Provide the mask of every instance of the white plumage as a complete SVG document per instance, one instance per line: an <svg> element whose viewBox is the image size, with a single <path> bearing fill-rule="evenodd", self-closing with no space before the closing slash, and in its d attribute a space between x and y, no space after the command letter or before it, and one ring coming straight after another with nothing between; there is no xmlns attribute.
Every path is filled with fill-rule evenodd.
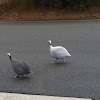
<svg viewBox="0 0 100 100"><path fill-rule="evenodd" d="M64 63L65 61L65 57L70 56L71 56L69 52L63 47L61 46L57 46L53 47L51 44L51 40L48 41L50 45L50 53L53 58L57 58L56 59L54 62L54 64L57 60L58 59L63 59Z"/></svg>

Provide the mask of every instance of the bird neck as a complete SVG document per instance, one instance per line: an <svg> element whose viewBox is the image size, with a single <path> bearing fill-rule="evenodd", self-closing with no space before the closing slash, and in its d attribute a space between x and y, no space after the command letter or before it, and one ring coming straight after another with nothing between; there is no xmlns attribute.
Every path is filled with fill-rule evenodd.
<svg viewBox="0 0 100 100"><path fill-rule="evenodd" d="M12 62L12 58L13 57L9 56L11 62Z"/></svg>
<svg viewBox="0 0 100 100"><path fill-rule="evenodd" d="M50 49L54 46L50 45Z"/></svg>

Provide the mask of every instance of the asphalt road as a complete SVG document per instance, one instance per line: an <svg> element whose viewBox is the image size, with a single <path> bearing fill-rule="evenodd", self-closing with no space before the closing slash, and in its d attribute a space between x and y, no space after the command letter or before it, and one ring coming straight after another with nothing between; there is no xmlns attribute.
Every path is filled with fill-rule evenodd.
<svg viewBox="0 0 100 100"><path fill-rule="evenodd" d="M17 93L38 94L48 95L59 96L80 97L88 98L92 98L96 100L100 100L100 21L99 19L97 20L77 20L61 21L31 22L0 22L0 92L12 92ZM16 75L13 71L11 67L10 61L7 55L6 56L7 52L10 52L13 58L25 61L26 62L30 65L33 72L33 74L28 75L28 78L20 77L22 78L15 78L14 76ZM67 57L66 59L66 63L62 63L61 59L55 64L50 63L55 60L50 56L49 51L49 45L47 41L50 39L52 40L52 44L53 46L60 45L65 47L69 52L72 56L73 57Z"/></svg>

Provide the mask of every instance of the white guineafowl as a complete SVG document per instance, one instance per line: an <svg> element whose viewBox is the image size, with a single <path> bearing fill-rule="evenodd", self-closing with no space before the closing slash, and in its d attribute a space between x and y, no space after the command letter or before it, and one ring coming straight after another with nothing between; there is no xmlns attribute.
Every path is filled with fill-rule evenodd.
<svg viewBox="0 0 100 100"><path fill-rule="evenodd" d="M51 44L51 40L47 41L49 42L50 48L50 53L53 58L57 58L56 59L53 63L56 63L57 59L63 59L63 62L65 62L65 57L70 56L71 56L69 52L63 47L61 46L57 46L53 47Z"/></svg>
<svg viewBox="0 0 100 100"><path fill-rule="evenodd" d="M18 76L15 77L19 77L19 75L27 75L28 74L32 72L30 69L29 65L22 61L14 59L11 57L10 53L7 53L7 56L9 56L12 67L12 68L17 75L18 73Z"/></svg>

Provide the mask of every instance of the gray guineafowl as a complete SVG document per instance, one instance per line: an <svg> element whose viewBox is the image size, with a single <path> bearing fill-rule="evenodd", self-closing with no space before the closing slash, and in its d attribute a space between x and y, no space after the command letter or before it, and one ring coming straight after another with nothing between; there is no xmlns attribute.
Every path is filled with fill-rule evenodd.
<svg viewBox="0 0 100 100"><path fill-rule="evenodd" d="M12 68L17 75L18 73L18 76L15 77L19 77L19 75L27 75L27 74L31 73L31 71L29 65L22 61L14 59L11 57L10 53L7 53L7 56L9 56L12 67Z"/></svg>

